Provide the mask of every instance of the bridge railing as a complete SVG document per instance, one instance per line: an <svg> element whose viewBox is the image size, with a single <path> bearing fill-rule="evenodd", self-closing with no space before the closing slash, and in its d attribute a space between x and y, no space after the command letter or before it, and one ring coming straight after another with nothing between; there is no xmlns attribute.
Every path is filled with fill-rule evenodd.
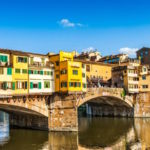
<svg viewBox="0 0 150 150"><path fill-rule="evenodd" d="M105 93L105 92L111 94L112 95L116 95L121 96L122 91L123 93L123 88L113 88L105 87L102 87L98 88L88 88L87 91L88 94L94 94L92 95L96 94Z"/></svg>

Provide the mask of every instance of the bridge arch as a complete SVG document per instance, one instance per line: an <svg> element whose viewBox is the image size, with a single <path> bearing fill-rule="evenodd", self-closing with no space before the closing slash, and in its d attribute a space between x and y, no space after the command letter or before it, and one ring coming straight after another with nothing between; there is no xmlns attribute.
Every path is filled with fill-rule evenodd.
<svg viewBox="0 0 150 150"><path fill-rule="evenodd" d="M48 130L48 106L46 103L46 99L45 101L44 97L40 97L36 98L26 97L26 99L23 98L25 97L13 97L9 98L6 98L0 99L0 110L9 114L10 125L13 126L17 127L30 128L46 130Z"/></svg>
<svg viewBox="0 0 150 150"><path fill-rule="evenodd" d="M93 114L102 116L103 115L107 116L111 115L116 116L128 116L132 117L133 115L133 101L132 97L127 96L123 95L125 96L122 95L123 89L103 88L96 88L94 89L90 89L84 97L84 98L77 99L77 106L78 108L83 105L85 104L89 104L85 106L87 107L86 111L89 111L86 113L93 115Z"/></svg>

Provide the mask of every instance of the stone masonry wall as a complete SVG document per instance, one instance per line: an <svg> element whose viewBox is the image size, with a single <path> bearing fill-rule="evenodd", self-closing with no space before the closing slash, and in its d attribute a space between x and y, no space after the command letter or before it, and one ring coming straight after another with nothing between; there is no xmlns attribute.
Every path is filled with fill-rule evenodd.
<svg viewBox="0 0 150 150"><path fill-rule="evenodd" d="M48 120L49 126L49 130L52 131L77 131L78 129L78 122L77 111L75 98L71 95L70 96L64 95L59 95L55 94L50 101L49 114L49 122Z"/></svg>

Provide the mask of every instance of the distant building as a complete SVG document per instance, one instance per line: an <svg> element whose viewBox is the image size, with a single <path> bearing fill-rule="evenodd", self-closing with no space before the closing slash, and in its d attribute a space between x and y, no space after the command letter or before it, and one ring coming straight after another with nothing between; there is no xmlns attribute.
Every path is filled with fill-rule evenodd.
<svg viewBox="0 0 150 150"><path fill-rule="evenodd" d="M132 93L138 93L139 91L139 82L138 69L140 65L140 62L135 59L136 60L132 59L126 64L124 65L119 65L112 68L112 87L123 88L127 91L125 92Z"/></svg>
<svg viewBox="0 0 150 150"><path fill-rule="evenodd" d="M140 49L135 53L137 54L137 58L141 60L141 64L143 65L147 65L145 64L150 65L150 48L144 47Z"/></svg>
<svg viewBox="0 0 150 150"><path fill-rule="evenodd" d="M107 56L101 58L98 62L101 62L107 64L115 64L122 63L128 61L128 55L126 54L119 54L115 55L111 55Z"/></svg>
<svg viewBox="0 0 150 150"><path fill-rule="evenodd" d="M99 53L101 52L99 52L95 50L96 51L82 52L81 54L75 55L76 60L77 59L89 61L95 61L95 62L99 60L101 58L102 58L101 54Z"/></svg>
<svg viewBox="0 0 150 150"><path fill-rule="evenodd" d="M142 65L144 66L140 66L139 69L139 88L140 92L150 92L150 69L148 65Z"/></svg>

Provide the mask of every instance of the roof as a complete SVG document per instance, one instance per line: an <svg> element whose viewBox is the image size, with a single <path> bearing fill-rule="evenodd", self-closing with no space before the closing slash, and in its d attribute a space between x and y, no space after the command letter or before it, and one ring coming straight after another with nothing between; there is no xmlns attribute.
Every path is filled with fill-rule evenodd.
<svg viewBox="0 0 150 150"><path fill-rule="evenodd" d="M136 53L143 50L149 50L150 52L150 48L146 47L142 47L142 48L136 51Z"/></svg>
<svg viewBox="0 0 150 150"><path fill-rule="evenodd" d="M20 51L22 50L18 50L6 49L0 48L0 53L4 53L18 55L23 55L27 56L32 55L47 56L47 55L36 53L26 52Z"/></svg>
<svg viewBox="0 0 150 150"><path fill-rule="evenodd" d="M74 61L81 62L87 64L93 64L98 65L109 66L112 67L117 65L111 64L107 64L100 62L89 61L77 59L74 59Z"/></svg>
<svg viewBox="0 0 150 150"><path fill-rule="evenodd" d="M119 57L123 55L127 55L125 54L119 54L115 55L110 55L100 58L99 62L100 61L102 61L106 59L110 59Z"/></svg>

